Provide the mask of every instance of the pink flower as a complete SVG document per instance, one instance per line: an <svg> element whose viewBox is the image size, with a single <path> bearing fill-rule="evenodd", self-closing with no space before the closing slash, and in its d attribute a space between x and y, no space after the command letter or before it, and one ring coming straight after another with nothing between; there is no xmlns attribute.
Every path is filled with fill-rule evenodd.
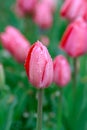
<svg viewBox="0 0 87 130"><path fill-rule="evenodd" d="M40 40L43 44L43 45L48 46L50 41L48 37L44 35L41 35Z"/></svg>
<svg viewBox="0 0 87 130"><path fill-rule="evenodd" d="M71 78L71 73L70 66L67 60L64 56L60 55L55 58L53 64L54 62L54 81L57 85L62 86L62 87L67 85L69 82Z"/></svg>
<svg viewBox="0 0 87 130"><path fill-rule="evenodd" d="M83 16L83 14L85 10L84 11L85 7L85 3L86 5L85 0L65 0L60 12L62 17L66 18L70 20L74 20L76 18L80 16Z"/></svg>
<svg viewBox="0 0 87 130"><path fill-rule="evenodd" d="M15 6L14 5L12 10L14 10L14 11L18 17L24 17L25 16L25 12L19 8L17 4Z"/></svg>
<svg viewBox="0 0 87 130"><path fill-rule="evenodd" d="M28 51L30 47L30 44L20 32L15 28L11 26L7 26L9 27L6 27L5 32L1 33L1 36L0 36L2 43L3 47L7 49L13 56L17 61L22 63L23 62L24 62L27 55Z"/></svg>
<svg viewBox="0 0 87 130"><path fill-rule="evenodd" d="M43 88L47 87L52 83L53 79L53 65L52 60L48 52L48 51L44 45L43 46L41 42L37 41L30 49L28 55L26 59L25 66L26 72L28 76L29 80L35 87L39 88Z"/></svg>
<svg viewBox="0 0 87 130"><path fill-rule="evenodd" d="M87 49L87 45L85 44L87 44L87 40L86 36L87 28L86 30L87 26L85 22L82 18L79 18L77 19L72 23L68 26L62 38L60 45L61 49L62 49L68 54L73 57L77 57L83 55L85 52L86 54Z"/></svg>
<svg viewBox="0 0 87 130"><path fill-rule="evenodd" d="M39 1L37 0L16 0L17 13L18 11L20 16L21 13L22 15L25 14L23 15L28 14L33 14L35 10L37 2Z"/></svg>
<svg viewBox="0 0 87 130"><path fill-rule="evenodd" d="M50 7L50 9L53 13L56 9L57 5L57 0L42 0L42 2L46 4L48 7L49 9Z"/></svg>
<svg viewBox="0 0 87 130"><path fill-rule="evenodd" d="M46 4L43 4L43 1L42 3L38 3L36 9L34 16L34 20L35 22L39 27L43 29L47 29L51 27L52 25L52 23L53 19L52 14L50 10Z"/></svg>
<svg viewBox="0 0 87 130"><path fill-rule="evenodd" d="M82 17L83 17L86 22L87 22L87 1L85 1L84 5L84 9Z"/></svg>

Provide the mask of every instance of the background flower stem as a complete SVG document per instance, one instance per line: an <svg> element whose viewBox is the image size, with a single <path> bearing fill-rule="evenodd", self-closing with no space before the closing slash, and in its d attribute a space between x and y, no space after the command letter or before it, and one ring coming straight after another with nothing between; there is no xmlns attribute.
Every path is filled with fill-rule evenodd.
<svg viewBox="0 0 87 130"><path fill-rule="evenodd" d="M77 81L77 76L78 70L77 66L78 68L77 63L78 62L77 58L74 58L74 66L73 79L73 99L74 101L76 97L76 93Z"/></svg>
<svg viewBox="0 0 87 130"><path fill-rule="evenodd" d="M62 88L59 88L59 93L60 91L58 102L58 108L57 121L58 119L57 124L57 130L61 130L62 124Z"/></svg>
<svg viewBox="0 0 87 130"><path fill-rule="evenodd" d="M72 121L75 127L76 119L76 112L75 114L76 110L76 96L77 86L77 82L78 68L78 59L76 58L74 58L73 63L74 61L73 66L74 66L73 77L73 88L72 86L73 90L73 96L72 94L73 98L73 103L72 116Z"/></svg>
<svg viewBox="0 0 87 130"><path fill-rule="evenodd" d="M37 115L37 130L42 130L42 107L43 95L43 89L39 89L38 92L38 102Z"/></svg>

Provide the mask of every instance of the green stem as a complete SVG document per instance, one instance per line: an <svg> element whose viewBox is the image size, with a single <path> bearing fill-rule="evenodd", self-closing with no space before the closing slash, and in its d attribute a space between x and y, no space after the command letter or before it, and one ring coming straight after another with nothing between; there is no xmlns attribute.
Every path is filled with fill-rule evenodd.
<svg viewBox="0 0 87 130"><path fill-rule="evenodd" d="M76 100L76 95L77 85L77 81L78 67L78 62L77 58L74 58L74 66L73 79L73 87L72 85L73 91L73 104L72 115L72 119L73 125L75 128L76 119L75 115L76 117L76 115L75 111L76 113L76 102L75 104Z"/></svg>
<svg viewBox="0 0 87 130"><path fill-rule="evenodd" d="M74 67L73 80L73 100L75 103L76 93L77 81L77 76L78 70L77 61L78 63L77 58L74 58Z"/></svg>
<svg viewBox="0 0 87 130"><path fill-rule="evenodd" d="M17 103L17 100L15 98L14 100L10 106L8 113L7 119L6 120L6 124L4 126L4 130L10 130L11 128L13 116L15 107Z"/></svg>
<svg viewBox="0 0 87 130"><path fill-rule="evenodd" d="M37 110L38 108L37 112L38 116L37 114L37 130L42 130L42 106L43 94L43 89L39 89L38 92L38 106Z"/></svg>
<svg viewBox="0 0 87 130"><path fill-rule="evenodd" d="M58 118L57 126L57 130L61 130L62 124L62 88L60 88L60 90L59 100L58 105L59 103L58 108L58 114L57 118Z"/></svg>

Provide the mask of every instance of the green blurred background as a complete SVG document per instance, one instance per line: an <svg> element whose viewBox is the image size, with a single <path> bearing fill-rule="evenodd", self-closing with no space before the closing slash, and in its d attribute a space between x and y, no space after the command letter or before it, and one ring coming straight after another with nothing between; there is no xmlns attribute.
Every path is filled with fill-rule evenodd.
<svg viewBox="0 0 87 130"><path fill-rule="evenodd" d="M35 130L36 125L37 109L37 91L28 81L28 79L25 72L24 65L17 63L9 53L5 50L4 49L0 43L0 63L3 64L5 75L5 85L0 87L0 130ZM60 96L60 91L59 87L54 84L52 84L49 88L45 89L44 95L43 108L44 112L43 119L43 129L41 130L57 130L57 127L60 123L61 127L61 130L87 130L87 77L87 60L86 55L80 58L79 59L79 65L80 67L78 71L78 78L77 76L78 82L75 104L72 103L72 85L73 87L72 81L70 82L68 86L64 87L62 90L62 108L60 109L60 104L59 100ZM0 32L4 31L6 26L11 25L19 29L31 43L33 43L38 40L39 36L39 31L38 27L34 24L31 18L18 18L14 12L14 8L15 0L0 0ZM54 20L52 28L46 31L45 34L49 37L50 41L50 43L48 47L48 49L53 59L56 55L61 54L65 55L68 59L71 65L72 73L73 71L73 60L58 48L58 45L66 27L67 27L68 23L67 21L62 19L59 14L60 6L61 8L62 1L58 3L58 8L55 14L54 15ZM72 109L73 105L75 105L75 110L73 114ZM62 119L61 121L60 115L62 112ZM58 112L59 109L60 111Z"/></svg>

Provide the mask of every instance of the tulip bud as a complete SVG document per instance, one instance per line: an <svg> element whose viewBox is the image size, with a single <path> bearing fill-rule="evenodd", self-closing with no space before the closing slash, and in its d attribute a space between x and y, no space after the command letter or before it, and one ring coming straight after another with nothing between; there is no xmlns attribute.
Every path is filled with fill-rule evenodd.
<svg viewBox="0 0 87 130"><path fill-rule="evenodd" d="M16 4L17 5L12 6L12 11L14 11L17 16L20 17L24 17L25 16L25 12L19 8L20 7Z"/></svg>
<svg viewBox="0 0 87 130"><path fill-rule="evenodd" d="M52 23L53 19L52 14L50 10L46 4L42 3L38 3L38 4L35 11L34 18L35 23L41 28L43 29L47 29L51 27L52 25Z"/></svg>
<svg viewBox="0 0 87 130"><path fill-rule="evenodd" d="M85 22L82 18L79 18L77 19L72 23L68 26L62 38L60 45L61 49L63 49L66 53L75 58L76 57L83 55L85 53L86 53L87 48L86 41L87 41L86 38L86 26L87 26Z"/></svg>
<svg viewBox="0 0 87 130"><path fill-rule="evenodd" d="M0 89L4 87L5 85L5 77L4 70L2 64L0 64Z"/></svg>
<svg viewBox="0 0 87 130"><path fill-rule="evenodd" d="M78 17L83 15L84 9L84 5L85 1L83 0L65 0L60 12L62 17L66 18L70 20L73 20Z"/></svg>
<svg viewBox="0 0 87 130"><path fill-rule="evenodd" d="M24 15L29 14L33 14L35 10L37 2L37 0L17 0L16 3L17 11L15 12L19 12L19 16L20 14Z"/></svg>
<svg viewBox="0 0 87 130"><path fill-rule="evenodd" d="M40 40L43 44L43 45L48 46L50 41L48 37L44 35L41 35Z"/></svg>
<svg viewBox="0 0 87 130"><path fill-rule="evenodd" d="M71 78L71 73L70 66L67 60L64 56L61 55L57 56L54 60L53 64L54 70L54 82L58 85L62 86L62 87L68 84Z"/></svg>
<svg viewBox="0 0 87 130"><path fill-rule="evenodd" d="M83 10L84 8L83 12L83 16L82 14L83 19L87 22L87 1L85 1L84 6Z"/></svg>
<svg viewBox="0 0 87 130"><path fill-rule="evenodd" d="M47 87L52 83L53 79L53 65L52 60L48 52L48 51L44 45L43 46L41 42L37 41L30 49L28 55L26 59L25 66L26 72L28 76L29 80L35 87L39 88L43 88Z"/></svg>
<svg viewBox="0 0 87 130"><path fill-rule="evenodd" d="M56 11L57 4L57 0L42 0L42 2L46 4L51 11L52 12L54 13L55 9Z"/></svg>
<svg viewBox="0 0 87 130"><path fill-rule="evenodd" d="M6 32L2 33L0 37L3 45L4 47L5 48L10 52L17 61L21 63L24 62L27 55L28 51L30 47L30 44L20 32L15 28L11 26L8 26L5 31Z"/></svg>

